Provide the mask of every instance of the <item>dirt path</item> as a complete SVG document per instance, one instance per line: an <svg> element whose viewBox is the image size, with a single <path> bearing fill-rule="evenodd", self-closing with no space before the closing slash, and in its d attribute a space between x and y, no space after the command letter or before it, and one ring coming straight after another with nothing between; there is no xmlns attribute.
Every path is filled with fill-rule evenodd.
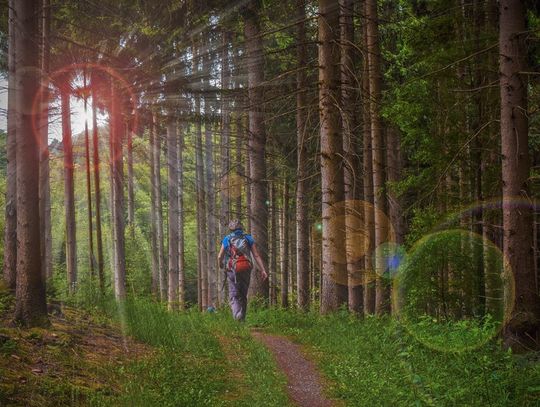
<svg viewBox="0 0 540 407"><path fill-rule="evenodd" d="M285 337L267 334L259 331L252 331L253 337L263 343L273 354L280 369L284 372L287 377L288 390L289 396L295 405L302 407L333 407L337 404L325 396L323 389L323 381L314 364L303 356L300 346L295 344Z"/></svg>

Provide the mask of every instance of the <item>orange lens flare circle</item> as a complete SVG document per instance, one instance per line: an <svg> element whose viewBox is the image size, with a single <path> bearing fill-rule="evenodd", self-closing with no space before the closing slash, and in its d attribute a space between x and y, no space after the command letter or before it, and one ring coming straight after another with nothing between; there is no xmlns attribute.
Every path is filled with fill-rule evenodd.
<svg viewBox="0 0 540 407"><path fill-rule="evenodd" d="M374 281L384 273L377 273L376 265L372 255L376 250L374 239L371 232L374 228L373 222L376 216L381 220L382 240L386 244L393 244L396 240L395 230L388 216L382 211L369 202L361 200L346 200L325 207L323 211L323 222L328 227L339 231L340 235L344 237L345 251L344 256L337 256L334 260L336 264L335 270L330 276L337 284L355 286L366 284Z"/></svg>
<svg viewBox="0 0 540 407"><path fill-rule="evenodd" d="M51 92L49 92L49 86L54 86L61 76L69 73L85 71L99 71L118 83L121 89L128 95L132 109L133 114L132 127L130 131L137 133L139 126L139 114L137 104L137 99L132 87L120 73L111 67L94 63L76 63L61 68L46 76L40 74L41 80L41 85L34 97L31 110L33 134L40 151L45 151L48 147L48 141L43 138L40 131L41 127L40 119L45 107L49 105ZM119 157L112 157L113 161Z"/></svg>

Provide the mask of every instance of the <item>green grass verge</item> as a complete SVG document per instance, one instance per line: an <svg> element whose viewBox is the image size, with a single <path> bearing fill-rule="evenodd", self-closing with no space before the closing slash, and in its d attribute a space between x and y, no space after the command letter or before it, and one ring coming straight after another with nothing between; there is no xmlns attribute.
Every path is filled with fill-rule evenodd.
<svg viewBox="0 0 540 407"><path fill-rule="evenodd" d="M345 313L323 316L312 313L306 314L290 311L252 309L249 319L249 324L290 336L306 346L324 373L334 384L331 395L343 400L350 406L426 405L441 406L540 406L540 366L537 353L519 357L501 349L501 345L492 340L478 348L456 352L457 347L450 342L447 347L453 351L434 350L415 340L406 329L391 318L369 318L361 320Z"/></svg>
<svg viewBox="0 0 540 407"><path fill-rule="evenodd" d="M124 406L286 406L285 378L277 372L272 357L266 349L253 341L246 326L233 322L227 311L204 315L192 310L184 313L168 312L162 305L146 300L127 301L122 308L115 311L108 308L109 314L115 317L125 334L157 348L157 355L149 360L137 361L117 369L117 373L125 377L123 389L117 397L97 395L91 400L91 405L102 406L114 405Z"/></svg>

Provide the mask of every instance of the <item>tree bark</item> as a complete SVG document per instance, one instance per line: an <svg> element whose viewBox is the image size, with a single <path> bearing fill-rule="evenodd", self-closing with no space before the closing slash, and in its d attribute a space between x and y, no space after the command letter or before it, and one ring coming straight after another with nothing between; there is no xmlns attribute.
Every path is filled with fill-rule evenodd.
<svg viewBox="0 0 540 407"><path fill-rule="evenodd" d="M180 126L178 144L178 224L179 222L178 231L178 268L179 272L178 281L179 306L181 310L185 308L186 304L185 291L185 246L184 223L184 202L183 198L184 192L184 178L183 174L184 166L183 160L184 142L184 130L183 126Z"/></svg>
<svg viewBox="0 0 540 407"><path fill-rule="evenodd" d="M374 217L375 231L375 249L385 242L388 232L388 226L386 217L385 180L384 139L380 114L381 92L381 74L377 3L377 0L366 0L367 38L367 47L370 89L369 97L370 103L370 115L372 146L373 184L375 213ZM384 260L382 256L376 256L375 260L376 280L376 289L375 312L379 315L390 312L390 290L386 279L382 275L384 271Z"/></svg>
<svg viewBox="0 0 540 407"><path fill-rule="evenodd" d="M207 262L208 278L208 304L215 307L218 305L217 292L217 275L216 252L216 231L218 222L216 218L216 203L214 183L214 165L213 154L214 150L213 145L213 135L212 122L208 119L205 125L205 162L206 166L205 173L206 177L207 199L207 223L208 227L207 232L207 254L208 258ZM208 100L205 104L208 106Z"/></svg>
<svg viewBox="0 0 540 407"><path fill-rule="evenodd" d="M17 213L16 209L17 203L16 187L17 183L16 152L17 145L16 140L16 122L17 118L16 101L17 88L16 87L16 59L15 16L14 12L15 0L9 0L9 19L8 26L9 30L8 39L8 100L7 123L7 164L5 208L4 253L4 279L8 288L14 291L16 287L17 247Z"/></svg>
<svg viewBox="0 0 540 407"><path fill-rule="evenodd" d="M284 178L282 191L283 193L282 200L281 223L280 246L281 244L280 253L281 251L280 261L281 283L281 306L284 308L288 308L289 304L288 298L289 298L289 253L289 188L287 180Z"/></svg>
<svg viewBox="0 0 540 407"><path fill-rule="evenodd" d="M43 0L41 14L41 60L42 80L41 89L40 130L41 139L40 142L40 153L39 190L41 233L42 272L46 279L52 278L52 242L51 219L51 200L50 196L48 132L49 128L49 82L43 77L49 72L50 64L50 13L50 0Z"/></svg>
<svg viewBox="0 0 540 407"><path fill-rule="evenodd" d="M306 15L305 6L306 0L297 0L297 18L300 22L297 27L297 57L298 61L296 110L297 144L297 173L296 196L296 222L297 248L296 252L297 262L297 282L298 292L297 303L299 309L306 311L309 306L309 223L308 214L309 208L307 194L309 187L308 182L307 157L308 153L306 143L306 117L307 95L307 81L306 68L307 62L306 31L304 19Z"/></svg>
<svg viewBox="0 0 540 407"><path fill-rule="evenodd" d="M370 110L369 62L366 54L363 59L362 86L362 106L363 128L363 178L364 200L365 201L364 210L367 254L364 258L364 315L375 314L375 283L373 257L371 254L374 249L374 226L375 222L373 205L374 201L373 184L373 167ZM362 40L364 49L367 49L367 18L364 18L362 26L363 30ZM366 14L366 3L364 0L364 17Z"/></svg>
<svg viewBox="0 0 540 407"><path fill-rule="evenodd" d="M14 64L16 68L16 78L10 91L15 91L17 140L15 155L20 158L16 171L17 211L17 263L15 320L26 326L44 326L48 324L45 289L45 284L41 270L39 202L39 144L36 139L33 130L37 112L30 108L38 91L39 79L36 74L38 70L39 42L38 36L39 28L39 3L31 0L18 0L10 3L14 10L11 21L15 44L16 54ZM24 67L28 69L17 69Z"/></svg>
<svg viewBox="0 0 540 407"><path fill-rule="evenodd" d="M135 231L134 227L135 217L135 209L134 186L133 157L133 129L129 128L127 125L127 149L128 189L127 193L128 201L128 224L132 239L134 237Z"/></svg>
<svg viewBox="0 0 540 407"><path fill-rule="evenodd" d="M70 75L65 75L59 79L63 82L60 85L62 128L63 163L64 167L64 197L66 232L66 269L69 293L73 294L76 288L77 282L77 264L76 229L74 191L74 168L72 138L71 121L70 92Z"/></svg>
<svg viewBox="0 0 540 407"><path fill-rule="evenodd" d="M157 115L153 114L154 136L154 147L153 151L154 169L154 173L155 179L154 184L155 192L155 205L154 209L156 218L156 239L158 268L158 274L160 298L163 303L167 298L167 275L165 271L164 246L163 217L162 199L161 180L161 138L159 134L159 127L157 123Z"/></svg>
<svg viewBox="0 0 540 407"><path fill-rule="evenodd" d="M327 313L336 310L346 300L347 287L337 283L346 280L345 249L345 243L343 231L345 227L343 216L339 216L336 205L343 201L344 195L342 159L343 155L343 139L340 131L339 108L340 93L339 84L340 80L339 57L339 5L333 0L319 0L319 100L321 152L322 222L322 265L323 283L321 295L321 313Z"/></svg>
<svg viewBox="0 0 540 407"><path fill-rule="evenodd" d="M168 307L170 311L177 308L178 291L179 273L178 275L179 267L178 249L179 241L179 214L178 201L179 197L178 180L178 149L177 130L175 118L172 115L167 118L167 153L168 175L168 267Z"/></svg>
<svg viewBox="0 0 540 407"><path fill-rule="evenodd" d="M532 246L532 210L526 206L517 210L513 207L512 200L529 197L528 184L530 168L530 161L528 149L527 86L526 76L520 73L527 71L525 38L526 26L526 10L522 0L501 0L499 4L500 15L499 36L500 61L501 120L503 201L504 255L514 276L515 284L514 307L508 323L504 329L505 344L516 349L538 347L538 339L540 315L540 300L536 291Z"/></svg>
<svg viewBox="0 0 540 407"><path fill-rule="evenodd" d="M114 267L113 273L114 277L114 293L117 301L125 300L126 292L125 245L124 230L125 232L124 213L124 196L123 151L122 146L123 134L125 127L122 121L122 113L120 99L114 84L115 83L111 83L111 110L110 114L111 118L110 144L111 146L110 157L112 168L112 187L113 203L112 207L113 237Z"/></svg>
<svg viewBox="0 0 540 407"><path fill-rule="evenodd" d="M346 255L348 290L348 307L351 312L361 313L363 306L363 287L360 283L362 259L355 258L352 247L358 244L355 240L354 232L357 227L359 215L355 213L358 208L356 201L359 197L360 186L358 170L359 162L357 151L355 130L356 126L355 116L356 96L356 84L353 47L354 43L354 26L353 22L354 0L340 0L340 33L341 55L341 104L343 136L344 166L345 227L346 243Z"/></svg>
<svg viewBox="0 0 540 407"><path fill-rule="evenodd" d="M160 280L157 237L157 216L156 212L157 204L157 194L155 154L156 132L155 116L152 114L149 132L149 147L150 169L151 199L150 218L151 226L150 230L151 246L152 281L152 292L156 298L160 298Z"/></svg>
<svg viewBox="0 0 540 407"><path fill-rule="evenodd" d="M86 181L87 205L89 249L89 261L91 278L94 278L95 270L95 263L93 239L93 222L92 199L92 192L91 194L92 187L91 183L90 146L88 122L87 116L88 108L88 95L86 91L88 87L87 81L86 70L83 74L83 82L85 91L84 100L85 126L84 132L85 152Z"/></svg>
<svg viewBox="0 0 540 407"><path fill-rule="evenodd" d="M261 5L259 0L251 0L245 8L244 17L244 32L246 40L247 67L248 71L249 121L249 145L250 179L251 198L250 207L251 229L264 264L268 263L268 244L267 233L268 215L265 153L266 143L266 134L264 122L263 103L263 90L261 86L264 80L264 54L261 35L260 21L258 14ZM261 273L255 272L251 277L249 292L250 297L259 297L267 301L269 294L268 280L262 280Z"/></svg>
<svg viewBox="0 0 540 407"><path fill-rule="evenodd" d="M230 218L231 179L231 174L230 169L231 165L230 160L231 153L230 142L231 125L230 106L230 98L228 94L230 86L231 72L229 64L229 45L231 42L231 33L225 30L223 34L222 69L221 83L222 105L222 120L221 143L221 198L220 215L221 235L227 234L228 225Z"/></svg>
<svg viewBox="0 0 540 407"><path fill-rule="evenodd" d="M105 290L104 263L102 234L101 211L101 197L100 174L99 141L99 131L97 123L97 94L95 84L92 82L92 98L93 120L93 155L94 177L95 199L96 223L96 239L98 260L97 260L99 285L101 294L104 294Z"/></svg>

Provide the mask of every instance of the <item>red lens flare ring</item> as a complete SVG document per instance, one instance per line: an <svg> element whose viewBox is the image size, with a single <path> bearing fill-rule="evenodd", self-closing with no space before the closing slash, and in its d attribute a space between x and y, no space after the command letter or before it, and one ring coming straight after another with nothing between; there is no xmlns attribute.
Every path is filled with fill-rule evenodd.
<svg viewBox="0 0 540 407"><path fill-rule="evenodd" d="M70 72L93 71L101 71L118 82L121 86L122 90L128 94L132 106L133 118L133 125L131 130L134 134L138 131L139 121L139 114L137 106L137 99L131 85L126 80L119 72L110 67L94 63L75 63L59 69L49 75L42 78L40 87L34 98L32 105L32 126L34 137L39 147L40 151L44 151L48 146L48 141L43 140L40 134L40 119L44 104L50 101L44 101L45 91L49 88L49 84L53 84L60 76ZM50 94L48 91L46 95L50 98Z"/></svg>

